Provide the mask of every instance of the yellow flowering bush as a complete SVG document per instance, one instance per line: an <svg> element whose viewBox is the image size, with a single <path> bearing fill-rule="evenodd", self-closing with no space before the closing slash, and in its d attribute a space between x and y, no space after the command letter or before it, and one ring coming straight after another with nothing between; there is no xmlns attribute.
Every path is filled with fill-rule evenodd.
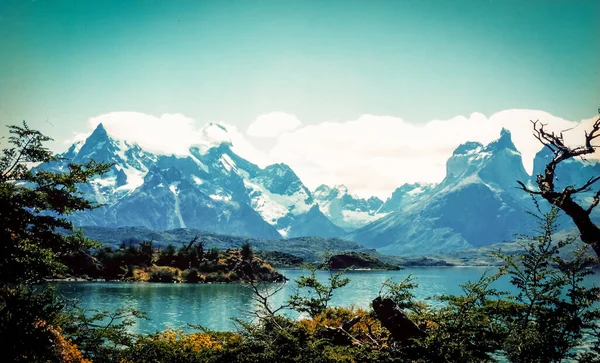
<svg viewBox="0 0 600 363"><path fill-rule="evenodd" d="M60 326L55 327L45 321L40 319L34 325L35 329L46 331L49 335L49 339L52 341L54 349L56 353L56 358L65 363L91 363L91 361L83 357L82 353L79 349L77 345L73 343L70 339L64 337Z"/></svg>
<svg viewBox="0 0 600 363"><path fill-rule="evenodd" d="M168 329L148 339L160 343L172 345L177 345L180 349L187 350L194 352L198 352L205 349L221 349L222 347L212 336L206 333L198 332L200 333L184 333L183 330L176 330Z"/></svg>
<svg viewBox="0 0 600 363"><path fill-rule="evenodd" d="M388 331L382 327L380 323L370 312L360 308L351 307L349 308L341 307L335 307L329 308L311 319L304 319L298 322L298 324L312 334L318 333L319 330L327 327L332 328L337 328L342 327L343 323L356 317L360 317L359 321L349 329L349 333L360 342L371 344L374 339L382 344L388 340Z"/></svg>
<svg viewBox="0 0 600 363"><path fill-rule="evenodd" d="M124 363L134 362L138 363L151 362L225 362L232 361L232 357L239 353L239 348L243 341L242 337L238 334L227 332L222 333L216 332L195 332L187 333L182 330L168 329L149 336L140 337L136 343L125 351L122 351L121 360Z"/></svg>

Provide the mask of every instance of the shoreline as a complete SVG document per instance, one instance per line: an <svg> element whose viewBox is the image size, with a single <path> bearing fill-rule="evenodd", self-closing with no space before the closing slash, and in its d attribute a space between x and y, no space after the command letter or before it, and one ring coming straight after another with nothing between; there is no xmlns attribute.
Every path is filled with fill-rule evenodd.
<svg viewBox="0 0 600 363"><path fill-rule="evenodd" d="M81 277L67 277L63 278L49 278L44 280L43 283L56 282L111 282L134 283L145 283L168 284L240 284L249 283L249 281L232 281L224 282L220 281L198 282L192 282L178 281L168 282L146 281L141 280L119 279L87 278ZM365 268L347 269L346 272L373 272L394 271L401 272L407 269L414 268L422 269L455 268L475 268L480 269L498 267L498 265L455 265L451 266L443 265L438 266L424 265L419 265L403 266L399 265L400 269L379 269ZM289 270L293 271L304 270L309 270L301 267L281 267L277 270ZM257 281L260 283L281 283L285 281ZM344 271L344 269L334 269L331 271ZM319 269L316 271L327 271L327 269ZM286 278L288 282L290 280Z"/></svg>

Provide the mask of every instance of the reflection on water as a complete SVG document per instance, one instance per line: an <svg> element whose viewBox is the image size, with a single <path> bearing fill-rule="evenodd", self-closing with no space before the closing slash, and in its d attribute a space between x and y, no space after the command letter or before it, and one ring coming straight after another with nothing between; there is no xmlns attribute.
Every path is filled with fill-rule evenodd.
<svg viewBox="0 0 600 363"><path fill-rule="evenodd" d="M189 324L198 324L214 330L229 330L235 328L232 318L247 318L247 312L253 309L252 292L240 284L175 284L108 282L58 282L56 291L67 299L76 299L84 309L113 310L120 308L133 308L146 312L150 320L138 322L132 329L136 332L145 333L168 328L187 328ZM350 271L345 274L351 281L347 286L336 291L332 301L332 305L368 307L370 303L377 295L383 282L390 278L398 282L412 273L419 285L415 292L418 299L425 299L444 294L461 294L460 284L476 280L489 268L427 268L409 268L399 271ZM305 270L290 270L279 271L291 280L272 300L274 307L283 304L294 291L294 280L301 275L309 273ZM509 291L513 288L506 278L496 282L494 287ZM318 271L318 278L324 281L330 275L325 271ZM592 278L597 282L597 275Z"/></svg>

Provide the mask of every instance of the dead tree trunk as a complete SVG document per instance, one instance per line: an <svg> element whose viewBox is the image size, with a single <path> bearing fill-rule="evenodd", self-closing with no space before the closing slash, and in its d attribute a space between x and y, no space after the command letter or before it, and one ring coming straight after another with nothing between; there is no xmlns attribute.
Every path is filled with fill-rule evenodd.
<svg viewBox="0 0 600 363"><path fill-rule="evenodd" d="M580 233L580 237L583 242L591 246L594 251L600 258L600 228L591 221L590 214L591 208L589 212L574 201L569 195L568 198L561 199L559 196L558 200L551 197L546 199L552 203L552 200L555 200L554 204L562 210L571 218L577 227Z"/></svg>
<svg viewBox="0 0 600 363"><path fill-rule="evenodd" d="M600 203L600 189L595 193L591 204L586 208L574 201L573 196L578 193L590 191L593 184L600 180L600 176L590 178L583 186L569 186L560 191L555 190L556 166L566 160L594 153L598 146L592 145L592 141L600 136L600 117L594 123L590 132L585 132L585 145L577 147L569 147L565 145L562 132L557 135L553 132L549 132L544 129L544 124L533 120L534 135L543 145L551 150L554 155L552 159L546 166L543 174L538 174L536 182L538 190L531 190L522 181L517 181L523 190L531 194L541 196L550 203L560 209L573 220L580 233L581 240L592 247L596 254L600 257L600 228L593 223L590 216L591 212Z"/></svg>
<svg viewBox="0 0 600 363"><path fill-rule="evenodd" d="M413 321L408 318L407 314L403 311L389 298L385 298L377 297L372 303L374 311L378 319L385 328L391 333L392 337L395 341L401 341L413 338L424 336L425 334Z"/></svg>

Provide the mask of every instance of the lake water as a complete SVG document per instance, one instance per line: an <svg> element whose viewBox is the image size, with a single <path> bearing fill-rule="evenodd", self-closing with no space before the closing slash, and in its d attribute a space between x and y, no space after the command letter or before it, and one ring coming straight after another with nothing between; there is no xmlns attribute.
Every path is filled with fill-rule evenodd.
<svg viewBox="0 0 600 363"><path fill-rule="evenodd" d="M186 329L189 324L198 324L214 330L230 330L236 328L232 318L241 318L248 319L248 311L253 310L252 292L241 284L176 284L109 282L56 282L57 292L65 298L78 300L81 307L86 309L113 310L120 308L134 308L145 312L150 320L139 321L132 329L136 332L147 333L172 327ZM417 298L424 299L443 294L460 294L462 291L459 285L469 281L475 281L490 268L459 267L421 268L408 268L398 271L350 271L345 274L352 281L343 288L336 290L331 305L368 307L371 301L377 296L383 282L391 278L395 281L399 281L412 274L419 286L415 291ZM297 277L308 274L307 270L279 269L291 281L272 299L274 307L284 303L294 291L294 281ZM496 282L494 287L503 290L513 290L507 278ZM587 283L600 284L599 270L596 275L592 276ZM318 271L318 277L325 281L329 275L327 271Z"/></svg>

